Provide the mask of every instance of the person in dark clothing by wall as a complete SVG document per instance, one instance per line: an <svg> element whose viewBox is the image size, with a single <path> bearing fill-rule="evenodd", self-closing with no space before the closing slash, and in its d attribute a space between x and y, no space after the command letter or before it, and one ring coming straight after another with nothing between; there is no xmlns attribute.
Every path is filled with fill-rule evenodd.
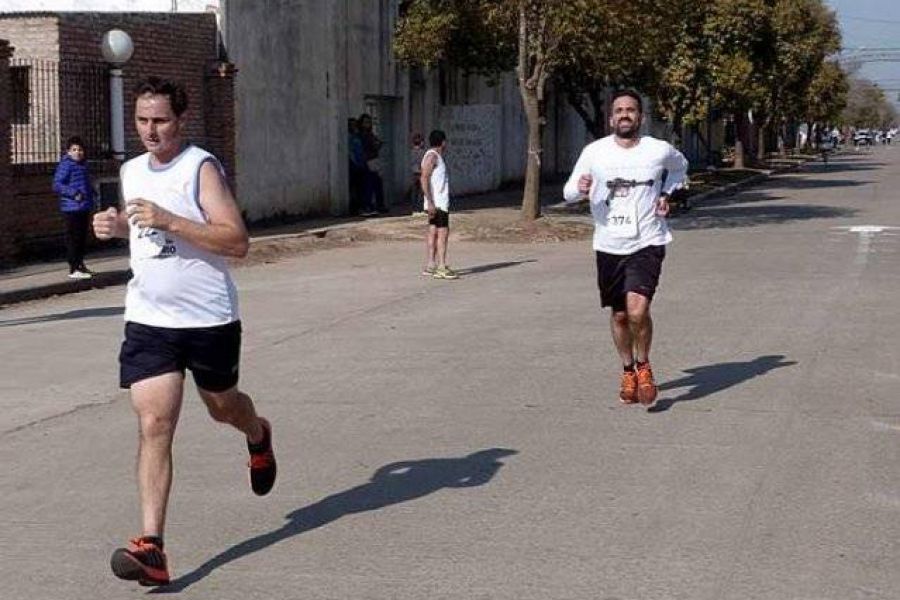
<svg viewBox="0 0 900 600"><path fill-rule="evenodd" d="M93 274L84 264L84 257L91 214L95 203L95 194L86 160L82 140L76 136L67 141L66 152L62 157L56 169L53 181L53 189L60 197L60 209L66 222L66 237L67 259L69 266L69 279L89 279Z"/></svg>
<svg viewBox="0 0 900 600"><path fill-rule="evenodd" d="M364 209L363 216L370 216L380 213L387 213L388 209L385 203L383 182L381 171L380 151L383 144L382 140L374 133L372 117L364 112L358 119L359 135L362 142L367 169L366 174L366 186L363 201Z"/></svg>

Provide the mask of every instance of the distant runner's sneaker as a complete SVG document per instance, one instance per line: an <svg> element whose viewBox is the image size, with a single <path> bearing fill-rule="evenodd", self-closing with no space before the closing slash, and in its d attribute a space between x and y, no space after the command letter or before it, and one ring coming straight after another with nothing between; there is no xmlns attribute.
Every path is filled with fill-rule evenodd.
<svg viewBox="0 0 900 600"><path fill-rule="evenodd" d="M427 266L423 268L422 273L423 276L433 276L436 270L436 266Z"/></svg>
<svg viewBox="0 0 900 600"><path fill-rule="evenodd" d="M644 405L652 405L656 399L658 391L649 362L637 367L637 397L639 402Z"/></svg>
<svg viewBox="0 0 900 600"><path fill-rule="evenodd" d="M80 280L89 279L92 277L91 273L79 270L76 270L68 274L68 278L75 280Z"/></svg>
<svg viewBox="0 0 900 600"><path fill-rule="evenodd" d="M433 276L436 279L441 279L452 280L458 278L458 274L449 267L439 267L434 271Z"/></svg>
<svg viewBox="0 0 900 600"><path fill-rule="evenodd" d="M635 370L624 371L621 376L619 399L624 404L634 404L638 402L637 392L638 388L638 378Z"/></svg>

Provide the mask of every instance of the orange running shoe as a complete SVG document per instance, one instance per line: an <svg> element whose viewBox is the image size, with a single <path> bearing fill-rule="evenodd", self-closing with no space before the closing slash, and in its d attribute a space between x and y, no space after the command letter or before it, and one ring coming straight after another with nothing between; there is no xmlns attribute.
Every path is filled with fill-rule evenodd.
<svg viewBox="0 0 900 600"><path fill-rule="evenodd" d="M638 388L638 380L637 373L633 370L629 371L624 371L621 376L620 391L619 399L624 404L635 404L638 400L637 392Z"/></svg>
<svg viewBox="0 0 900 600"><path fill-rule="evenodd" d="M251 488L256 495L266 495L272 488L276 479L277 467L272 445L271 425L266 419L260 418L264 433L264 437L259 444L248 444L250 459L249 463Z"/></svg>
<svg viewBox="0 0 900 600"><path fill-rule="evenodd" d="M640 403L647 406L652 405L656 400L658 391L649 362L642 364L636 368L637 374L637 398Z"/></svg>
<svg viewBox="0 0 900 600"><path fill-rule="evenodd" d="M170 578L167 567L167 559L165 553L154 543L142 537L131 539L127 548L120 548L114 551L110 562L113 573L122 580L136 581L143 586L153 586L166 585L170 582Z"/></svg>

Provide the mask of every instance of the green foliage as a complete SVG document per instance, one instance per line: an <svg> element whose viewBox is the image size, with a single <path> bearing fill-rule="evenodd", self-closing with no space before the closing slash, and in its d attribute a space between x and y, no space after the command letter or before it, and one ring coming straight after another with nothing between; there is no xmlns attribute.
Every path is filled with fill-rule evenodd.
<svg viewBox="0 0 900 600"><path fill-rule="evenodd" d="M847 105L847 97L849 89L849 82L847 76L839 64L835 61L825 61L820 64L801 102L804 111L802 115L805 121L812 123L829 123L837 121L841 113Z"/></svg>
<svg viewBox="0 0 900 600"><path fill-rule="evenodd" d="M888 100L883 90L868 80L858 79L851 82L847 100L847 105L842 116L845 122L856 127L862 127L869 128L874 127L881 128L896 124L898 120L898 114L896 109Z"/></svg>

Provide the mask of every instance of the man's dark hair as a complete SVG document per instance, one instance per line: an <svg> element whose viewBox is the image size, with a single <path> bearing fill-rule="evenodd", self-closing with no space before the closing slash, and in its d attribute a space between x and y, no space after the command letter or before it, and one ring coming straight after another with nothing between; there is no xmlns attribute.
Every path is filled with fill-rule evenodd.
<svg viewBox="0 0 900 600"><path fill-rule="evenodd" d="M164 95L169 99L170 105L174 113L179 117L188 109L188 99L187 92L181 84L173 81L154 76L150 76L138 82L134 89L135 96L138 97L148 94L155 95Z"/></svg>
<svg viewBox="0 0 900 600"><path fill-rule="evenodd" d="M429 135L429 143L431 147L435 148L440 146L447 138L445 132L441 130L432 130Z"/></svg>
<svg viewBox="0 0 900 600"><path fill-rule="evenodd" d="M76 145L80 146L84 149L84 144L82 138L79 136L72 136L67 139L66 146L66 150L70 150L72 146Z"/></svg>
<svg viewBox="0 0 900 600"><path fill-rule="evenodd" d="M631 89L623 89L615 92L612 96L610 102L610 107L618 98L623 97L629 97L633 99L637 102L639 112L643 114L643 102L641 96L635 91Z"/></svg>

